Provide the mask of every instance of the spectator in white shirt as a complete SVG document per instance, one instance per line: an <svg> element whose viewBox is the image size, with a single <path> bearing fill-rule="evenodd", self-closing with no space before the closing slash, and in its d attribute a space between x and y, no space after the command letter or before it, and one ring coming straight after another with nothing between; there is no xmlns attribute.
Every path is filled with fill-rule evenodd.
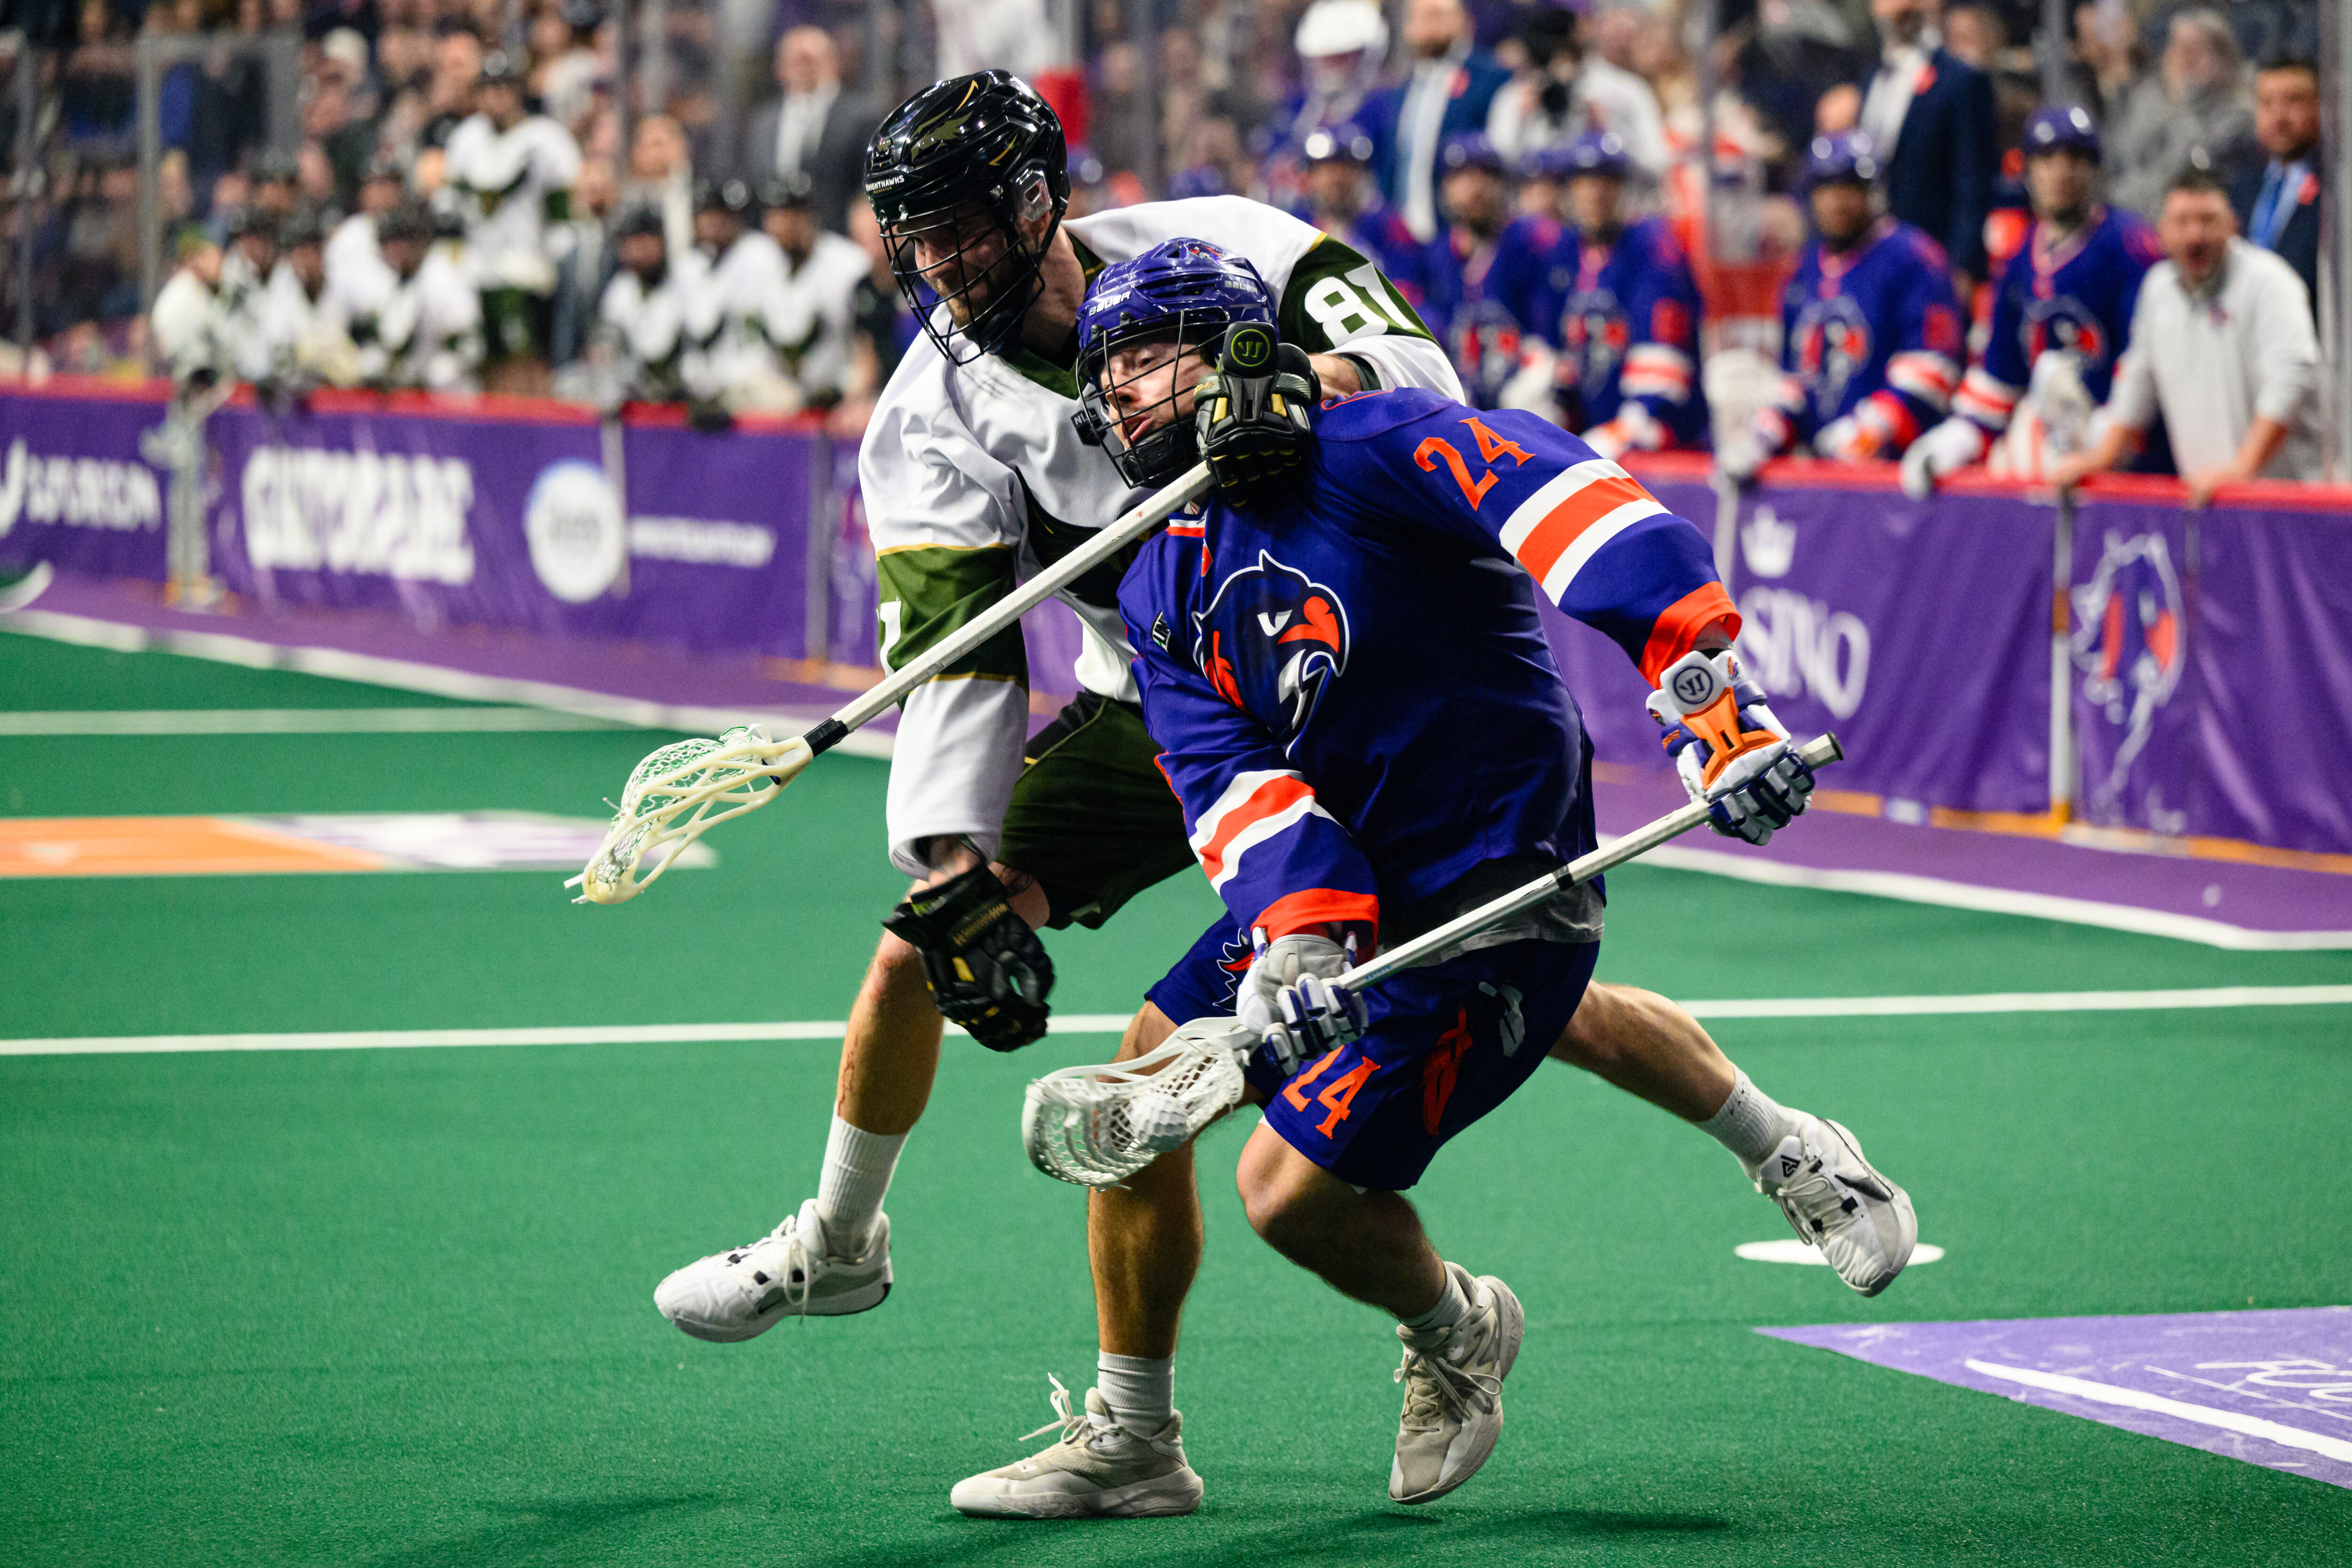
<svg viewBox="0 0 2352 1568"><path fill-rule="evenodd" d="M2235 216L2221 184L2205 169L2193 167L2174 177L2163 203L2158 232L2168 258L2150 269L2137 303L2129 342L2086 451L2054 467L2052 480L2063 489L2123 459L2160 410L2192 505L2202 506L2220 489L2260 477L2312 481L2322 477L2316 429L2317 345L2304 287L2287 262L2237 237Z"/></svg>

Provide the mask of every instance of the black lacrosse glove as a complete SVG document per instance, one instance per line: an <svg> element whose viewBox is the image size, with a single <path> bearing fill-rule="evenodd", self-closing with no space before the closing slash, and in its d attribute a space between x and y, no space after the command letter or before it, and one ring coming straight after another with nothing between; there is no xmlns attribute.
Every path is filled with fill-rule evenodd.
<svg viewBox="0 0 2352 1568"><path fill-rule="evenodd" d="M1005 888L983 864L943 882L914 891L882 923L920 953L939 1012L992 1050L1011 1051L1044 1037L1049 1012L1046 1000L1055 981L1052 963L1034 931L1011 909Z"/></svg>
<svg viewBox="0 0 2352 1568"><path fill-rule="evenodd" d="M1310 411L1320 397L1319 380L1306 351L1291 343L1278 343L1269 327L1245 322L1226 332L1216 370L1197 384L1195 421L1199 449L1220 486L1236 493L1255 489L1304 462L1314 437Z"/></svg>

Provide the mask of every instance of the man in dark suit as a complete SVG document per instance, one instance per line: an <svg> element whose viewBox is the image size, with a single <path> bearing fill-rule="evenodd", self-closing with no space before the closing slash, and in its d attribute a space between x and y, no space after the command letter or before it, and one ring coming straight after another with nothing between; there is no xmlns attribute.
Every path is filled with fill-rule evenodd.
<svg viewBox="0 0 2352 1568"><path fill-rule="evenodd" d="M2320 87L2316 65L2308 59L2286 58L2264 65L2257 75L2255 89L2255 137L2268 161L2261 170L2248 170L2231 193L2242 231L2250 243L2280 255L2303 279L2315 313L2317 264L2325 181L2320 155Z"/></svg>
<svg viewBox="0 0 2352 1568"><path fill-rule="evenodd" d="M1889 210L1898 220L1921 229L1943 246L1955 270L1980 282L1989 274L1983 232L2000 159L1992 82L1984 73L1944 49L1936 27L1941 0L1872 0L1871 8L1882 41L1882 59L1862 84L1859 126L1879 152Z"/></svg>
<svg viewBox="0 0 2352 1568"><path fill-rule="evenodd" d="M1436 165L1441 146L1456 134L1486 131L1494 97L1510 79L1510 69L1473 45L1475 28L1460 0L1411 0L1402 29L1412 69L1405 79L1366 100L1361 122L1374 142L1373 171L1388 200L1418 239L1427 242L1439 232Z"/></svg>
<svg viewBox="0 0 2352 1568"><path fill-rule="evenodd" d="M844 232L850 201L861 191L865 148L880 118L880 109L863 95L843 89L837 50L824 29L808 25L786 31L775 48L775 76L783 92L753 112L738 163L738 174L753 184L804 173L813 186L814 209L824 229Z"/></svg>

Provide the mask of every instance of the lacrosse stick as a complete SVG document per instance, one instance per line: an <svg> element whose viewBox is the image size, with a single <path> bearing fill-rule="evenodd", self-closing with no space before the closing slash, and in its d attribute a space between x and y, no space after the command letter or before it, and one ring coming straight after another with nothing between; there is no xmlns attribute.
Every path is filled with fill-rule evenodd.
<svg viewBox="0 0 2352 1568"><path fill-rule="evenodd" d="M1050 1176L1090 1188L1119 1184L1242 1102L1245 1086L1241 1066L1259 1037L1224 1016L1187 1023L1159 1048L1125 1063L1061 1068L1031 1083L1024 1100L1023 1141L1034 1165ZM1560 868L1343 973L1329 983L1334 990L1359 994L1406 970L1444 960L1464 942L1708 822L1710 803L1696 800ZM1815 769L1843 759L1837 738L1826 734L1797 748L1798 755Z"/></svg>
<svg viewBox="0 0 2352 1568"><path fill-rule="evenodd" d="M1168 517L1202 497L1214 481L1203 462L1127 511L1082 546L1039 574L953 636L801 735L779 742L755 725L730 730L716 741L698 738L667 745L645 757L632 773L607 835L583 872L564 884L582 889L576 902L611 904L625 901L656 880L687 845L719 823L765 805L814 760L971 651L990 640L1046 598L1160 526Z"/></svg>

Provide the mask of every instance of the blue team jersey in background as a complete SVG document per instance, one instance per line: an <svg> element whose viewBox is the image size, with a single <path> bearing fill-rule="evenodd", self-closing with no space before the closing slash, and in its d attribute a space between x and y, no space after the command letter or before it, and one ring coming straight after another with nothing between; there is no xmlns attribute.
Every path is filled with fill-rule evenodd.
<svg viewBox="0 0 2352 1568"><path fill-rule="evenodd" d="M1318 414L1313 464L1259 504L1239 509L1216 500L1177 518L1140 552L1119 590L1147 721L1181 806L1193 851L1238 925L1275 937L1328 921L1358 926L1375 942L1381 907L1427 899L1486 861L1526 854L1566 859L1592 847L1591 811L1579 785L1587 751L1580 717L1548 647L1534 597L1538 586L1568 613L1612 637L1653 679L1717 619L1738 626L1703 535L1577 438L1531 413L1476 411L1424 390L1400 389L1327 401Z"/></svg>
<svg viewBox="0 0 2352 1568"><path fill-rule="evenodd" d="M1693 447L1706 445L1708 412L1698 379L1701 298L1686 257L1664 217L1635 221L1608 247L1587 241L1573 227L1564 228L1529 308L1529 323L1559 351L1563 360L1557 380L1570 427L1583 430L1615 419L1628 400L1638 401L1668 434L1673 447Z"/></svg>
<svg viewBox="0 0 2352 1568"><path fill-rule="evenodd" d="M1423 320L1449 353L1469 403L1492 408L1521 363L1522 342L1560 241L1560 226L1553 220L1526 214L1513 219L1488 246L1472 246L1450 226L1423 247L1419 269L1424 291Z"/></svg>
<svg viewBox="0 0 2352 1568"><path fill-rule="evenodd" d="M1919 230L1883 217L1852 251L1828 252L1817 237L1809 242L1782 296L1782 388L1776 403L1802 439L1847 415L1868 413L1886 433L1893 456L1943 415L1958 384L1965 354L1963 320L1943 249Z"/></svg>
<svg viewBox="0 0 2352 1568"><path fill-rule="evenodd" d="M2033 223L2023 246L2008 261L1999 281L1982 363L1969 371L1954 402L1954 410L1997 434L2001 433L2031 382L2033 362L2047 351L2073 351L2079 358L2084 385L2095 402L2106 401L2116 363L2126 346L2141 282L2163 253L2153 231L2143 220L2127 212L2103 207L2074 235L2053 241L2045 224Z"/></svg>

